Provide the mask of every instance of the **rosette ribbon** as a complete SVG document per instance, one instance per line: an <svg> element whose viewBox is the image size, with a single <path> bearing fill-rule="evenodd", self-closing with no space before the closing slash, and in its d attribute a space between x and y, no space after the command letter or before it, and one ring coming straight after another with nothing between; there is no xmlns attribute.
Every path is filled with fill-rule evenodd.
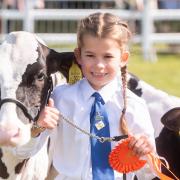
<svg viewBox="0 0 180 180"><path fill-rule="evenodd" d="M128 139L123 140L113 149L109 155L109 162L111 167L118 172L123 173L127 173L135 171L140 169L147 163L148 163L152 171L162 180L174 180L161 172L161 167L162 165L166 167L169 172L173 175L176 180L179 180L168 168L167 166L163 164L158 156L151 153L147 155L146 154L147 160L141 159L138 156L134 155L132 151L128 146L130 139L131 138L126 138Z"/></svg>

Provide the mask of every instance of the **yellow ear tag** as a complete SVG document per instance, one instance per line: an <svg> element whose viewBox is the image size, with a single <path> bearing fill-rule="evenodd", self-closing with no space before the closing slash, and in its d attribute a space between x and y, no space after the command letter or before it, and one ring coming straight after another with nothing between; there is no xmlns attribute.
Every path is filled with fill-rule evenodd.
<svg viewBox="0 0 180 180"><path fill-rule="evenodd" d="M81 70L77 64L73 62L73 63L69 70L69 79L68 83L71 84L73 84L77 82L77 81L82 79L82 74Z"/></svg>

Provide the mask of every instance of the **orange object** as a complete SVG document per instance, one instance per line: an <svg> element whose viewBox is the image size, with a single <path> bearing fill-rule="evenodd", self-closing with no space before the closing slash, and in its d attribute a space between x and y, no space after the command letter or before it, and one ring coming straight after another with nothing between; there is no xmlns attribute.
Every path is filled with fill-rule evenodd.
<svg viewBox="0 0 180 180"><path fill-rule="evenodd" d="M138 157L135 155L133 153L131 149L129 149L128 145L130 140L128 137L125 141L124 139L123 142L118 144L111 152L109 155L109 162L111 167L115 170L122 173L126 173L135 171L141 168L146 164L146 160L142 160Z"/></svg>
<svg viewBox="0 0 180 180"><path fill-rule="evenodd" d="M176 174L174 174L170 171L168 167L165 166L167 165L162 164L162 163L160 159L156 156L151 153L147 155L148 161L149 159L148 163L152 169L161 180L179 180L179 178L174 175ZM161 172L161 166L163 165L174 177L174 179L173 179L170 177L166 175Z"/></svg>
<svg viewBox="0 0 180 180"><path fill-rule="evenodd" d="M165 168L173 175L176 180L180 180L169 170L168 166L167 168L164 164L163 165L159 157L158 156L151 153L146 155L148 161L144 160L141 160L140 158L133 154L132 150L131 149L130 150L128 146L130 139L129 137L121 142L113 149L109 155L109 162L111 167L115 170L121 173L127 173L135 171L142 168L146 163L147 161L152 171L162 180L174 180L161 172L161 166L164 165Z"/></svg>

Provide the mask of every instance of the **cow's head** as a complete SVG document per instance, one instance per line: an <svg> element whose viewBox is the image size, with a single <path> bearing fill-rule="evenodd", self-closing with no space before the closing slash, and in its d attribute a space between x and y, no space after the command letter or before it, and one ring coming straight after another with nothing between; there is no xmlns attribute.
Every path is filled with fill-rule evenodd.
<svg viewBox="0 0 180 180"><path fill-rule="evenodd" d="M37 118L39 111L46 102L46 98L48 89L48 83L50 74L56 72L57 68L67 79L68 77L68 71L74 57L74 53L58 53L55 51L50 49L38 38L33 34L26 32L11 32L7 37L0 47L0 87L1 91L0 116L0 146L15 146L24 144L29 141L31 135L30 130L32 124L32 120Z"/></svg>

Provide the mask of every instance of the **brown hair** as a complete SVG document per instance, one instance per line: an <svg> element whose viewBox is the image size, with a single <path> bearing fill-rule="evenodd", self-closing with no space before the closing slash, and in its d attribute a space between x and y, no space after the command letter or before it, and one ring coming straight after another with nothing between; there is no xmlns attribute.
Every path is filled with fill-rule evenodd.
<svg viewBox="0 0 180 180"><path fill-rule="evenodd" d="M83 44L83 36L87 34L89 34L99 38L110 38L116 40L119 44L121 49L124 50L130 37L131 37L131 33L128 28L128 25L117 16L114 15L109 13L94 13L85 18L80 21L78 25L77 38L78 47L80 48Z"/></svg>
<svg viewBox="0 0 180 180"><path fill-rule="evenodd" d="M85 18L80 21L78 25L77 38L78 47L81 48L83 45L83 36L89 34L95 37L102 38L110 38L115 40L119 45L122 52L127 49L127 44L131 36L131 33L129 29L127 24L119 18L119 17L109 13L94 13ZM120 128L122 132L122 133L127 134L128 130L125 119L126 105L126 88L127 84L126 75L126 66L121 68L121 72L123 88L123 95L124 105L120 119Z"/></svg>

